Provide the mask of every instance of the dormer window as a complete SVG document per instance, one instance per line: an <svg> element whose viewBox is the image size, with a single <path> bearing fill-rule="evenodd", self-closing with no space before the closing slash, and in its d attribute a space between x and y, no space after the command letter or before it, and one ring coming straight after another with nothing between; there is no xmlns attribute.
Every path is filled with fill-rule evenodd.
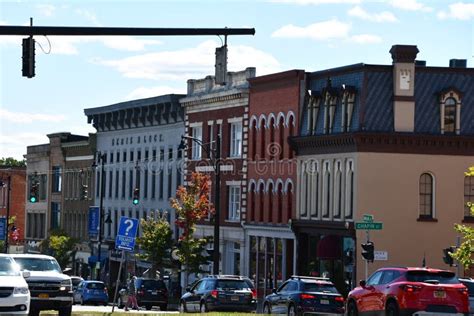
<svg viewBox="0 0 474 316"><path fill-rule="evenodd" d="M342 132L349 132L351 124L353 111L355 100L355 88L352 86L343 86L342 105L342 113L341 128Z"/></svg>
<svg viewBox="0 0 474 316"><path fill-rule="evenodd" d="M441 134L460 134L460 124L461 102L462 95L459 91L454 88L449 88L444 90L439 94L440 110L440 125Z"/></svg>
<svg viewBox="0 0 474 316"><path fill-rule="evenodd" d="M319 93L315 92L307 91L309 92L308 97L307 109L308 113L308 134L313 136L316 132L317 122L320 106L321 101L321 97Z"/></svg>

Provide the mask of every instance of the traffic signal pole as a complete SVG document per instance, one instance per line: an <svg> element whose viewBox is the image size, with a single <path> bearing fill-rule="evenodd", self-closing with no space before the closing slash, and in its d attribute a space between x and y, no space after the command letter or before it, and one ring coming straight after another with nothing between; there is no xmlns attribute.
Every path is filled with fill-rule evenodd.
<svg viewBox="0 0 474 316"><path fill-rule="evenodd" d="M367 280L368 276L368 260L365 260L365 280ZM366 230L366 243L369 243L370 241L370 234L369 230Z"/></svg>

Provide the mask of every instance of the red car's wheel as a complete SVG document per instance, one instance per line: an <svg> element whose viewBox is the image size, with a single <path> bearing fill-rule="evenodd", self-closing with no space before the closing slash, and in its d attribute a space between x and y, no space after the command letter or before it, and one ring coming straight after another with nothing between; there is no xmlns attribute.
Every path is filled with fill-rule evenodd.
<svg viewBox="0 0 474 316"><path fill-rule="evenodd" d="M396 302L391 301L387 303L386 310L386 316L399 316L399 310L398 306Z"/></svg>
<svg viewBox="0 0 474 316"><path fill-rule="evenodd" d="M350 316L358 316L358 312L356 304L352 301L350 302L349 303L347 309L347 315Z"/></svg>

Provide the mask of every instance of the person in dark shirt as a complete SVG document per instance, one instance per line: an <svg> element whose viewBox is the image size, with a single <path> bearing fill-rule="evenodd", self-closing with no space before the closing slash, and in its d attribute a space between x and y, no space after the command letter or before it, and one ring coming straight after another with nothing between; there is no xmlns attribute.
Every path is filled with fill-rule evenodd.
<svg viewBox="0 0 474 316"><path fill-rule="evenodd" d="M136 283L135 285L136 280L136 276L132 275L128 282L127 287L128 295L128 299L125 307L125 311L129 311L129 306L134 309L139 310L139 306L138 305L136 296L137 294Z"/></svg>

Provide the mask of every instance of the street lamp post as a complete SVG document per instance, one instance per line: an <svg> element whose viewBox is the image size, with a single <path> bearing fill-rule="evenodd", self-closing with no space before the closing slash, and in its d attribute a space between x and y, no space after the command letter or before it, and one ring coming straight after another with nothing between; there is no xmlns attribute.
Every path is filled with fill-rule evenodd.
<svg viewBox="0 0 474 316"><path fill-rule="evenodd" d="M105 190L104 175L105 175L104 170L104 166L106 157L105 153L98 152L97 157L100 162L101 166L100 185L100 193L99 214L99 218L98 241L98 252L97 257L98 267L96 275L96 279L100 281L101 265L101 255L102 237L103 215L103 203Z"/></svg>
<svg viewBox="0 0 474 316"><path fill-rule="evenodd" d="M208 147L199 139L189 136L182 136L182 140L179 149L186 149L186 140L188 139L194 142L200 146L208 155L212 163L215 172L214 195L214 203L215 209L214 220L213 253L213 275L219 275L220 247L219 248L220 239L220 193L219 195L220 187L220 170L219 166L221 157L221 136L218 131L215 143L215 149Z"/></svg>

